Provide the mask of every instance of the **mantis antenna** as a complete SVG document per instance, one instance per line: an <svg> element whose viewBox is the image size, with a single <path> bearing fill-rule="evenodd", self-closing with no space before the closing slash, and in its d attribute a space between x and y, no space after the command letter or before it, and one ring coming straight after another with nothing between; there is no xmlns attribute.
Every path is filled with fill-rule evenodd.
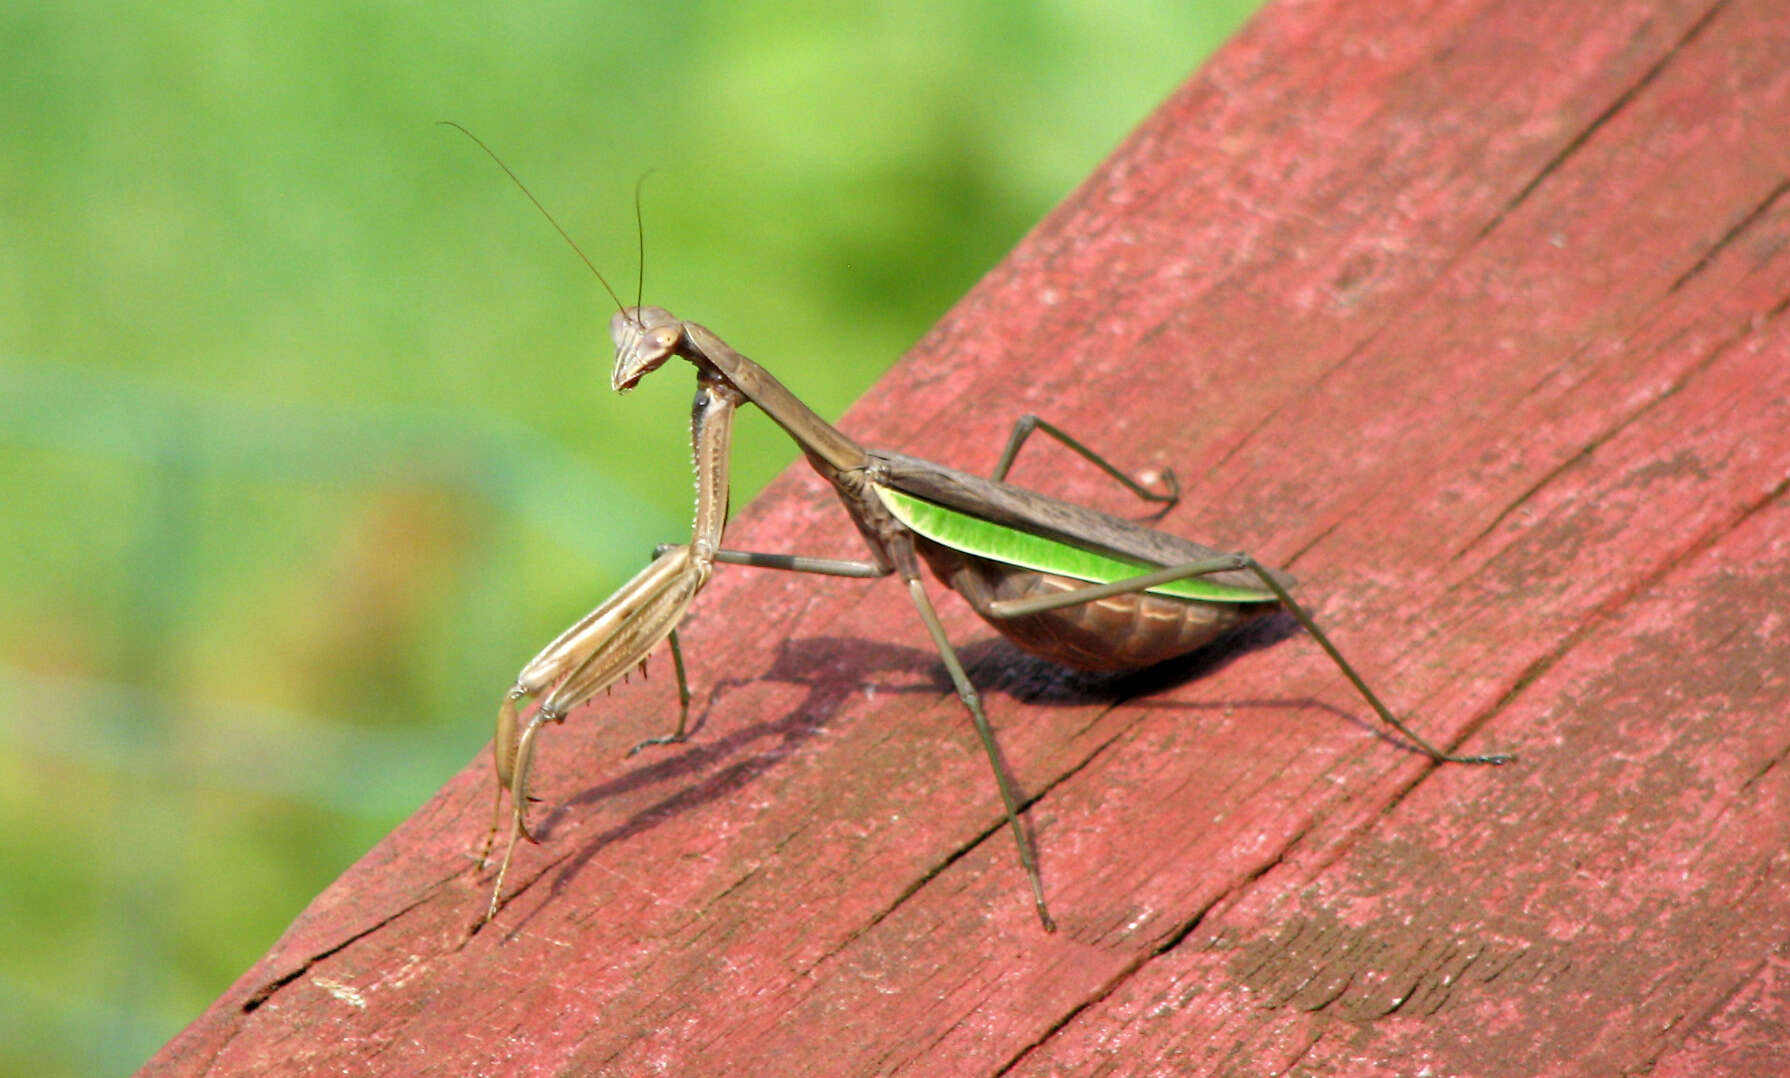
<svg viewBox="0 0 1790 1078"><path fill-rule="evenodd" d="M438 121L438 125L450 127L464 135L488 155L552 226L599 281L619 311L626 308L606 278L576 242L503 159L482 140L468 129L455 121ZM640 186L645 178L644 174L635 187L635 212L640 253L637 288L643 290L644 278L644 234L640 204Z"/></svg>

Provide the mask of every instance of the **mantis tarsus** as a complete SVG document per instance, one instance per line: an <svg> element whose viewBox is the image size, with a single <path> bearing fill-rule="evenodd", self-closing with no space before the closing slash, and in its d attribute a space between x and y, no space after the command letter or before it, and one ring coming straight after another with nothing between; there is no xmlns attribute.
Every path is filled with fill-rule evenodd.
<svg viewBox="0 0 1790 1078"><path fill-rule="evenodd" d="M669 742L684 738L689 698L673 630L716 562L864 579L899 574L972 722L992 768L1040 923L1054 931L1032 845L1020 819L1022 799L1002 765L990 723L921 581L921 561L1006 638L1043 658L1086 669L1137 669L1187 654L1261 614L1284 606L1315 639L1381 720L1436 762L1499 764L1509 755L1454 755L1436 748L1392 714L1288 590L1292 579L1241 553L1225 553L1125 520L1011 485L1002 480L1028 434L1041 429L1148 500L1173 504L1179 496L1170 474L1163 493L1153 493L1056 428L1028 416L1017 425L992 479L983 478L899 453L865 449L817 415L764 369L704 327L654 307L618 303L610 328L616 354L611 386L624 393L675 355L695 365L699 390L693 428L699 496L691 544L664 548L656 561L527 665L501 710L494 752L500 785L492 838L500 825L503 790L512 795L511 841L530 836L524 821L527 775L537 732L641 663L660 640L671 639L683 710ZM789 434L818 473L831 483L872 555L862 561L730 550L718 546L726 517L728 436L734 408L754 403ZM545 692L539 708L518 735L516 700ZM506 851L486 917L495 913L510 857Z"/></svg>

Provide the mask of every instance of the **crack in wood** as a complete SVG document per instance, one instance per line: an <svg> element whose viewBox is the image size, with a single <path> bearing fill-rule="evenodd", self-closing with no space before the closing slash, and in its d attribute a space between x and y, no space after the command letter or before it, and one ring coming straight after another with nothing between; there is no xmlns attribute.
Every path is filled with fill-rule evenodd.
<svg viewBox="0 0 1790 1078"><path fill-rule="evenodd" d="M339 953L356 942L379 931L424 903L445 885L445 881L431 888L418 898L367 927L346 937L339 942L302 960L294 970L264 983L247 997L239 1007L242 1014L251 1013L258 1009L280 990L302 977L319 963Z"/></svg>
<svg viewBox="0 0 1790 1078"><path fill-rule="evenodd" d="M1524 187L1493 215L1475 238L1475 242L1483 239L1493 231L1536 190L1586 144L1594 135L1623 111L1683 52L1705 31L1719 13L1727 8L1729 0L1717 0L1670 48L1629 87L1620 94L1549 160Z"/></svg>
<svg viewBox="0 0 1790 1078"><path fill-rule="evenodd" d="M1677 291L1694 278L1702 273L1724 250L1768 212L1771 208L1786 192L1790 192L1790 179L1779 182L1768 194L1713 244L1704 253L1693 265L1665 290L1668 295Z"/></svg>

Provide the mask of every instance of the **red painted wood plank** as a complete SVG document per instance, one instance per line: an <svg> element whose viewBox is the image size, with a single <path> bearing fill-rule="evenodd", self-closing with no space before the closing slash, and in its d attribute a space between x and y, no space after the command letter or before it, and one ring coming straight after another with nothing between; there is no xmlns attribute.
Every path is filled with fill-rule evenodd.
<svg viewBox="0 0 1790 1078"><path fill-rule="evenodd" d="M149 1065L149 1073L945 1073L1751 1074L1790 1070L1782 947L1790 917L1790 332L1790 13L1769 0L1560 4L1542 0L1353 4L1335 0L1273 6L1170 101L841 423L865 440L984 470L1016 412L1042 411L1141 468L1175 465L1189 494L1162 527L1291 566L1338 639L1417 727L1443 741L1522 754L1508 769L1437 768L1377 736L1365 711L1307 639L1261 640L1183 676L1094 683L1017 655L952 600L940 601L1026 790L1060 934L1047 938L1033 921L985 765L899 588L723 570L687 626L704 721L691 745L649 757L623 755L671 714L669 678L630 687L575 716L542 747L545 846L525 851L496 929L469 936L487 880L467 870L491 794L482 758L323 895L261 962ZM729 541L749 548L850 552L853 537L829 494L797 468L739 515ZM1101 477L1038 448L1019 481L1123 510Z"/></svg>

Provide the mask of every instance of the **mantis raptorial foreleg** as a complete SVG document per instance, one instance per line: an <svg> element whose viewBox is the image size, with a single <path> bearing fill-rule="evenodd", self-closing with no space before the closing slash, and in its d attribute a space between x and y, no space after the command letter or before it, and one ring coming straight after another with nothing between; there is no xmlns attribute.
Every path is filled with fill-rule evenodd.
<svg viewBox="0 0 1790 1078"><path fill-rule="evenodd" d="M654 561L525 668L500 708L494 755L499 786L481 864L487 860L501 824L504 792L508 791L511 803L509 838L493 888L486 919L494 915L518 839L536 840L526 824L527 788L536 740L546 724L562 722L571 709L617 682L646 661L652 650L667 639L710 574L710 567L690 546L681 546ZM545 691L536 710L518 727L517 701ZM688 689L680 689L683 706L677 729L681 736L687 712Z"/></svg>
<svg viewBox="0 0 1790 1078"><path fill-rule="evenodd" d="M499 709L493 755L498 784L491 826L479 862L486 865L503 821L503 798L507 790L511 807L508 843L493 886L486 921L496 914L506 874L519 839L535 840L526 823L527 787L536 741L546 724L560 722L573 709L643 665L654 648L669 638L679 687L680 715L673 733L658 741L682 740L686 732L690 696L674 629L708 579L727 515L728 458L732 417L741 397L722 383L701 383L692 409L692 439L698 494L691 544L660 548L652 562L591 613L565 631L524 667ZM522 721L517 702L532 697L540 699L535 712Z"/></svg>

